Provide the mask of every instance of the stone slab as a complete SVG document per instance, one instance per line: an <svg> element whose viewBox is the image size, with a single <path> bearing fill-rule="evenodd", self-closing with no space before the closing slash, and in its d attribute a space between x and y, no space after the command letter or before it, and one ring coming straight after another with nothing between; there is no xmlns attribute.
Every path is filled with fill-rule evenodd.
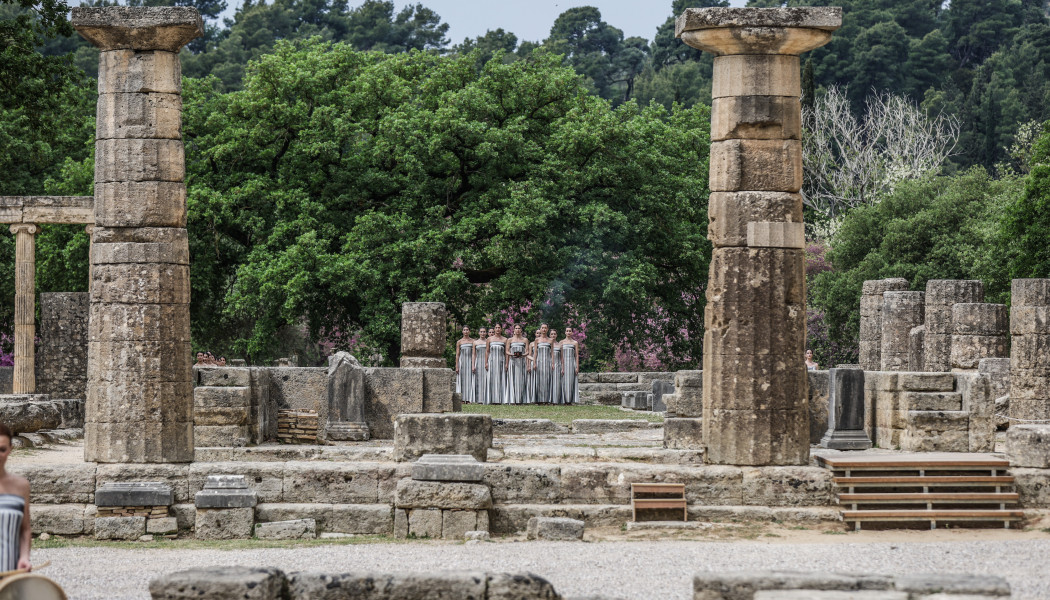
<svg viewBox="0 0 1050 600"><path fill-rule="evenodd" d="M109 482L101 485L95 492L95 505L101 507L126 506L171 506L174 502L173 488L170 484L163 482Z"/></svg>
<svg viewBox="0 0 1050 600"><path fill-rule="evenodd" d="M145 534L146 522L146 517L104 517L95 519L94 530L94 537L98 540L136 541Z"/></svg>
<svg viewBox="0 0 1050 600"><path fill-rule="evenodd" d="M585 521L562 517L534 517L529 519L527 527L527 539L532 540L561 541L578 541L583 539Z"/></svg>
<svg viewBox="0 0 1050 600"><path fill-rule="evenodd" d="M278 569L236 566L198 568L165 574L150 581L149 592L153 600L226 600L234 598L245 600L275 600L285 595L287 583L284 573Z"/></svg>
<svg viewBox="0 0 1050 600"><path fill-rule="evenodd" d="M198 506L195 523L195 538L200 539L246 539L251 537L254 523L254 508L248 507L226 508L206 508Z"/></svg>
<svg viewBox="0 0 1050 600"><path fill-rule="evenodd" d="M486 461L488 450L492 445L492 418L488 415L462 414L403 414L396 417L394 424L394 459L399 462L410 461L427 454L469 454L480 462Z"/></svg>
<svg viewBox="0 0 1050 600"><path fill-rule="evenodd" d="M484 465L469 455L449 455L427 454L419 458L412 466L412 479L423 481L474 482L481 481L484 475Z"/></svg>
<svg viewBox="0 0 1050 600"><path fill-rule="evenodd" d="M297 519L293 520L260 523L255 526L255 534L258 539L280 540L299 539L312 539L316 537L316 522L312 519Z"/></svg>

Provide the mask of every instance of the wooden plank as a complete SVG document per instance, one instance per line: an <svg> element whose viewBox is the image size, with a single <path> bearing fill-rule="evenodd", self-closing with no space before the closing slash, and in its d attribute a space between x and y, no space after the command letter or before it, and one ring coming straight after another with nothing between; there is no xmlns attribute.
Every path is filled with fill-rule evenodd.
<svg viewBox="0 0 1050 600"><path fill-rule="evenodd" d="M634 499L633 504L636 509L653 509L676 508L681 508L687 505L687 501L683 499Z"/></svg>
<svg viewBox="0 0 1050 600"><path fill-rule="evenodd" d="M880 502L913 503L942 502L989 502L1016 503L1019 499L1019 493L973 493L966 492L962 493L845 493L839 495L839 502L843 504L850 503Z"/></svg>
<svg viewBox="0 0 1050 600"><path fill-rule="evenodd" d="M1014 483L1014 477L1010 476L902 476L898 477L835 477L834 482L841 487L874 485L889 486L923 486L966 485L983 486L1010 485Z"/></svg>
<svg viewBox="0 0 1050 600"><path fill-rule="evenodd" d="M1021 510L886 510L882 511L872 510L870 511L843 511L843 520L869 520L873 519L898 520L985 520L994 521L1023 519L1025 513Z"/></svg>
<svg viewBox="0 0 1050 600"><path fill-rule="evenodd" d="M1009 461L986 454L965 454L955 455L944 453L921 453L907 456L851 456L847 457L829 456L815 456L818 463L829 468L838 469L877 469L882 467L897 468L921 468L938 467L947 468L965 466L1005 468L1009 467Z"/></svg>

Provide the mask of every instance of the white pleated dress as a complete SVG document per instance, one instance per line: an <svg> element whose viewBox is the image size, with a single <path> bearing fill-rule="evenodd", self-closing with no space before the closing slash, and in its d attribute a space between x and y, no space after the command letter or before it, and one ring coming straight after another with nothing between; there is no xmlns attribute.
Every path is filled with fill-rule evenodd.
<svg viewBox="0 0 1050 600"><path fill-rule="evenodd" d="M475 403L475 391L474 374L472 366L474 363L474 344L471 342L460 344L458 350L459 358L459 372L456 379L456 391L461 394L461 400L465 403Z"/></svg>
<svg viewBox="0 0 1050 600"><path fill-rule="evenodd" d="M487 368L485 352L487 342L482 341L474 343L474 357L476 368L474 375L475 396L477 404L489 404Z"/></svg>
<svg viewBox="0 0 1050 600"><path fill-rule="evenodd" d="M554 369L552 373L552 381L551 404L563 404L562 397L562 372L563 368L561 356L561 347L553 347L553 354Z"/></svg>
<svg viewBox="0 0 1050 600"><path fill-rule="evenodd" d="M578 403L578 376L576 372L576 357L577 347L573 344L563 344L562 349L562 362L563 366L562 383L562 392L563 396L562 401L565 404L574 404Z"/></svg>
<svg viewBox="0 0 1050 600"><path fill-rule="evenodd" d="M506 362L507 358L506 353L505 343L501 341L489 342L488 359L488 402L491 404L502 404L506 403Z"/></svg>
<svg viewBox="0 0 1050 600"><path fill-rule="evenodd" d="M0 571L16 570L20 552L20 537L25 508L25 501L23 497L15 494L0 493L0 531L4 536L0 545Z"/></svg>
<svg viewBox="0 0 1050 600"><path fill-rule="evenodd" d="M552 366L553 360L552 344L549 342L538 342L536 348L536 356L534 376L535 401L544 404L551 403L553 396L552 392L553 376Z"/></svg>
<svg viewBox="0 0 1050 600"><path fill-rule="evenodd" d="M527 358L525 354L527 348L527 344L523 342L514 342L510 344L509 372L507 379L507 404L524 404L526 399L527 375ZM515 353L520 353L522 356L514 356Z"/></svg>

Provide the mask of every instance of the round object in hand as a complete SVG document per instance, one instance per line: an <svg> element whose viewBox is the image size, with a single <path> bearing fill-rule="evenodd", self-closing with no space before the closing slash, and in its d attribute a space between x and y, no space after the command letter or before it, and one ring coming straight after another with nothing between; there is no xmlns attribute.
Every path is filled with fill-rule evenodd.
<svg viewBox="0 0 1050 600"><path fill-rule="evenodd" d="M41 575L33 573L22 573L0 579L0 600L68 600L66 595L62 588L53 581Z"/></svg>

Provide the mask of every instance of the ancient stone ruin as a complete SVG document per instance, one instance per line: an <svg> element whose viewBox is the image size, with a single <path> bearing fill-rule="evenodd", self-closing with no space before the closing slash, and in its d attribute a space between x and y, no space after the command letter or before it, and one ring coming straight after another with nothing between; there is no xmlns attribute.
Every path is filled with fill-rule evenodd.
<svg viewBox="0 0 1050 600"><path fill-rule="evenodd" d="M809 430L804 353L805 348L804 233L801 195L802 175L800 54L826 44L841 23L841 8L793 8L768 11L722 8L718 9L688 9L676 21L676 35L691 46L714 54L709 216L709 238L714 246L708 283L705 316L703 408L705 460L713 464L807 464L809 456Z"/></svg>

